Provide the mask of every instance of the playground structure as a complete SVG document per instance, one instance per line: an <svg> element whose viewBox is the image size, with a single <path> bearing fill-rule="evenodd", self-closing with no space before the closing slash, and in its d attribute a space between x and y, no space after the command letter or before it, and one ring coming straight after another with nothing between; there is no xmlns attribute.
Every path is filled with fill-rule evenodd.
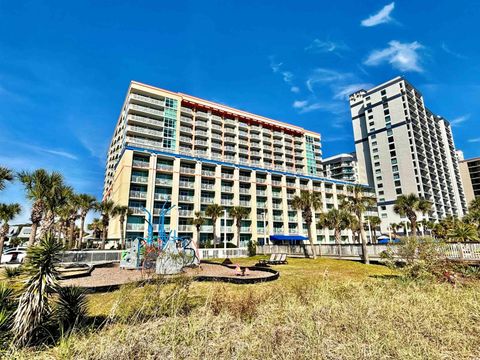
<svg viewBox="0 0 480 360"><path fill-rule="evenodd" d="M198 249L189 237L178 237L175 230L167 232L165 229L165 217L175 206L167 207L165 202L160 210L158 227L159 226L158 236L154 236L152 219L152 215L147 209L143 208L148 217L144 220L147 222L147 237L138 237L132 242L131 247L123 252L119 267L126 269L151 269L155 268L157 274L175 274L180 272L185 266L198 265L200 261L197 253Z"/></svg>

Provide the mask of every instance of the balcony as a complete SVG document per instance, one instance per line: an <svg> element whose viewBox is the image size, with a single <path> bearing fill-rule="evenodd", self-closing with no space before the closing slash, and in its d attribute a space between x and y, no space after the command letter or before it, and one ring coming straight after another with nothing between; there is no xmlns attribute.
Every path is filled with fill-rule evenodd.
<svg viewBox="0 0 480 360"><path fill-rule="evenodd" d="M212 197L202 197L201 199L201 203L204 204L213 204L214 202L214 198Z"/></svg>
<svg viewBox="0 0 480 360"><path fill-rule="evenodd" d="M215 171L209 170L202 170L202 172L201 172L203 176L211 177L215 177Z"/></svg>
<svg viewBox="0 0 480 360"><path fill-rule="evenodd" d="M130 211L132 215L144 215L145 213L144 209L141 207L134 207L130 206L129 208L129 212Z"/></svg>
<svg viewBox="0 0 480 360"><path fill-rule="evenodd" d="M208 132L203 130L197 129L196 127L195 132L195 136L198 137L198 136L203 137L207 137L208 139Z"/></svg>
<svg viewBox="0 0 480 360"><path fill-rule="evenodd" d="M232 179L234 178L234 174L232 173L223 173L222 171L221 176L222 178L227 179Z"/></svg>
<svg viewBox="0 0 480 360"><path fill-rule="evenodd" d="M157 170L168 171L173 171L173 165L161 164L157 164Z"/></svg>
<svg viewBox="0 0 480 360"><path fill-rule="evenodd" d="M193 140L191 137L184 136L180 136L180 142L183 142L191 144Z"/></svg>
<svg viewBox="0 0 480 360"><path fill-rule="evenodd" d="M190 134L192 133L192 129L186 126L180 126L180 131L183 132Z"/></svg>
<svg viewBox="0 0 480 360"><path fill-rule="evenodd" d="M159 116L163 118L164 112L153 108L143 106L132 104L129 105L129 110L133 110L139 112L145 113L146 114Z"/></svg>
<svg viewBox="0 0 480 360"><path fill-rule="evenodd" d="M211 129L215 130L222 131L222 126L216 124L212 124L211 127ZM220 137L221 139L221 136Z"/></svg>
<svg viewBox="0 0 480 360"><path fill-rule="evenodd" d="M165 201L170 201L171 199L171 194L161 193L155 193L154 196L154 200Z"/></svg>
<svg viewBox="0 0 480 360"><path fill-rule="evenodd" d="M133 167L142 168L148 168L149 166L149 162L147 161L133 160Z"/></svg>
<svg viewBox="0 0 480 360"><path fill-rule="evenodd" d="M224 233L222 232L226 232L228 233L233 232L232 229L232 227L230 226L226 226L228 227L221 226L221 232Z"/></svg>
<svg viewBox="0 0 480 360"><path fill-rule="evenodd" d="M283 234L284 230L283 231L283 227L279 228L274 228L273 230L274 234Z"/></svg>
<svg viewBox="0 0 480 360"><path fill-rule="evenodd" d="M206 146L208 146L208 142L204 140L195 140L195 145L200 146L208 147Z"/></svg>
<svg viewBox="0 0 480 360"><path fill-rule="evenodd" d="M224 122L225 125L227 125L235 127L236 125L236 121L232 119L225 119Z"/></svg>
<svg viewBox="0 0 480 360"><path fill-rule="evenodd" d="M185 188L194 188L194 182L192 181L180 181L179 184L180 187Z"/></svg>
<svg viewBox="0 0 480 360"><path fill-rule="evenodd" d="M157 105L163 107L165 106L164 100L161 100L146 96L138 94L131 94L130 97L132 99L140 101L151 104Z"/></svg>
<svg viewBox="0 0 480 360"><path fill-rule="evenodd" d="M130 198L145 199L147 198L147 192L139 191L133 191L133 190L129 192Z"/></svg>
<svg viewBox="0 0 480 360"><path fill-rule="evenodd" d="M281 180L272 180L272 185L281 186L282 184Z"/></svg>
<svg viewBox="0 0 480 360"><path fill-rule="evenodd" d="M140 183L144 184L147 183L148 183L148 177L132 175L131 180L131 182Z"/></svg>
<svg viewBox="0 0 480 360"><path fill-rule="evenodd" d="M163 121L156 119L151 118L137 115L130 114L129 116L128 114L128 123L135 122L139 122L143 124L146 124L155 126L161 128L163 128Z"/></svg>
<svg viewBox="0 0 480 360"><path fill-rule="evenodd" d="M180 173L189 174L195 174L195 168L186 167L182 167L181 165L180 169Z"/></svg>
<svg viewBox="0 0 480 360"><path fill-rule="evenodd" d="M232 206L233 204L233 199L221 199L221 205L228 206Z"/></svg>
<svg viewBox="0 0 480 360"><path fill-rule="evenodd" d="M193 122L192 118L184 116L181 116L180 119L181 123L193 124Z"/></svg>
<svg viewBox="0 0 480 360"><path fill-rule="evenodd" d="M274 221L283 221L283 216L281 215L274 215L273 218Z"/></svg>
<svg viewBox="0 0 480 360"><path fill-rule="evenodd" d="M242 194L250 194L250 188L241 188L243 187L239 188L239 193Z"/></svg>
<svg viewBox="0 0 480 360"><path fill-rule="evenodd" d="M222 192L226 192L229 193L233 192L233 187L227 186L222 186L221 189Z"/></svg>
<svg viewBox="0 0 480 360"><path fill-rule="evenodd" d="M257 190L256 193L257 196L266 196L266 191L262 190Z"/></svg>
<svg viewBox="0 0 480 360"><path fill-rule="evenodd" d="M181 232L189 232L193 230L193 226L191 225L178 225L178 231Z"/></svg>
<svg viewBox="0 0 480 360"><path fill-rule="evenodd" d="M193 202L194 201L194 197L189 195L179 195L179 201L189 202Z"/></svg>
<svg viewBox="0 0 480 360"><path fill-rule="evenodd" d="M251 179L251 177L249 176L240 175L239 178L240 182L241 181L249 182Z"/></svg>
<svg viewBox="0 0 480 360"><path fill-rule="evenodd" d="M220 116L216 115L212 115L212 121L218 122L220 123L222 122L222 118Z"/></svg>
<svg viewBox="0 0 480 360"><path fill-rule="evenodd" d="M170 179L156 178L155 180L155 184L158 185L164 185L171 186L172 184L172 180Z"/></svg>
<svg viewBox="0 0 480 360"><path fill-rule="evenodd" d="M211 225L202 225L200 229L201 232L213 232L213 226Z"/></svg>
<svg viewBox="0 0 480 360"><path fill-rule="evenodd" d="M181 108L181 112L187 114L193 114L193 113L192 109L188 108L182 106Z"/></svg>
<svg viewBox="0 0 480 360"><path fill-rule="evenodd" d="M208 113L201 111L196 111L195 116L197 118L208 119Z"/></svg>
<svg viewBox="0 0 480 360"><path fill-rule="evenodd" d="M251 227L241 227L240 230L241 233L251 233Z"/></svg>
<svg viewBox="0 0 480 360"><path fill-rule="evenodd" d="M201 184L201 189L204 190L214 190L215 186L214 184L204 183Z"/></svg>
<svg viewBox="0 0 480 360"><path fill-rule="evenodd" d="M282 204L280 203L273 203L272 206L273 209L282 209Z"/></svg>
<svg viewBox="0 0 480 360"><path fill-rule="evenodd" d="M144 224L128 223L126 225L126 230L129 231L144 231L145 227L145 225Z"/></svg>
<svg viewBox="0 0 480 360"><path fill-rule="evenodd" d="M240 200L239 203L240 206L249 207L250 207L250 201Z"/></svg>

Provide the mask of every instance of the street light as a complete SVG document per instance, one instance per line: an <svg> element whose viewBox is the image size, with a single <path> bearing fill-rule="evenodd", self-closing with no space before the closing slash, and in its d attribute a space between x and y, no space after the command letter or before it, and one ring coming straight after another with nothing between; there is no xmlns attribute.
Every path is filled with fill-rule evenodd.
<svg viewBox="0 0 480 360"><path fill-rule="evenodd" d="M177 206L177 224L176 229L177 235L178 237L179 230L179 226L180 210L183 208L179 206Z"/></svg>
<svg viewBox="0 0 480 360"><path fill-rule="evenodd" d="M369 218L367 219L369 231L370 241L372 245L373 243L372 234L370 220Z"/></svg>
<svg viewBox="0 0 480 360"><path fill-rule="evenodd" d="M227 231L226 227L227 223L227 211L228 210L224 209L224 241L224 246L225 256L226 258L227 241L226 231Z"/></svg>

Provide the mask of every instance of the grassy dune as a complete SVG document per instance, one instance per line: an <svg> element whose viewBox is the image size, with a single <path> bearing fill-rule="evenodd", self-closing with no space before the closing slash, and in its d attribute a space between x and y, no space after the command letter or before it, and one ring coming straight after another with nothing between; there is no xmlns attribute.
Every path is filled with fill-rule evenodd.
<svg viewBox="0 0 480 360"><path fill-rule="evenodd" d="M106 317L104 328L72 336L54 348L41 351L23 351L8 355L16 358L87 359L150 359L163 358L186 359L437 359L480 359L480 285L471 284L455 288L446 284L408 282L398 279L385 267L373 265L366 266L359 263L325 259L290 259L289 264L276 267L281 271L280 279L274 282L254 285L235 285L215 283L191 283L184 278L173 284L159 284L138 288L126 287L114 293L92 295L89 299L91 316ZM256 260L239 258L238 263L251 264Z"/></svg>

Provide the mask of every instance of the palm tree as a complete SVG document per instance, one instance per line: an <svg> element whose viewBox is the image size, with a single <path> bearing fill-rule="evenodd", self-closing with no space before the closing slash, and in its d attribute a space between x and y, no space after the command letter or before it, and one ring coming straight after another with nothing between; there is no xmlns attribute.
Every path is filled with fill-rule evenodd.
<svg viewBox="0 0 480 360"><path fill-rule="evenodd" d="M340 245L341 239L341 231L348 229L351 223L351 215L347 211L339 209L333 208L326 213L322 213L319 220L317 224L320 228L329 229L334 229L335 238L335 242L338 248L338 254L341 255L341 249Z"/></svg>
<svg viewBox="0 0 480 360"><path fill-rule="evenodd" d="M229 215L235 219L235 221L237 232L237 247L240 247L240 239L241 221L249 216L250 212L250 209L244 207L238 206L234 206L229 209Z"/></svg>
<svg viewBox="0 0 480 360"><path fill-rule="evenodd" d="M427 200L417 196L416 194L411 193L411 194L399 196L395 202L394 208L394 212L402 216L406 216L409 220L411 225L411 229L412 237L416 237L417 233L417 212L421 212L423 214L427 212L431 209L432 204Z"/></svg>
<svg viewBox="0 0 480 360"><path fill-rule="evenodd" d="M390 228L394 238L397 238L397 233L400 226L399 224L395 223L390 223Z"/></svg>
<svg viewBox="0 0 480 360"><path fill-rule="evenodd" d="M103 228L102 231L102 242L101 249L105 249L105 247L110 219L116 215L117 211L117 207L112 200L103 200L102 202L98 203L96 208L101 214L101 219Z"/></svg>
<svg viewBox="0 0 480 360"><path fill-rule="evenodd" d="M382 221L381 221L380 217L376 216L367 216L366 219L370 224L371 228L373 228L373 239L371 239L372 244L375 243L376 243L377 235L377 228L381 225Z"/></svg>
<svg viewBox="0 0 480 360"><path fill-rule="evenodd" d="M200 231L201 227L205 222L205 218L203 218L201 213L202 212L198 211L194 213L194 217L191 221L191 224L195 226L196 227L198 244L200 244Z"/></svg>
<svg viewBox="0 0 480 360"><path fill-rule="evenodd" d="M58 214L65 207L69 208L70 218L70 228L75 227L75 222L78 215L78 211L74 201L75 195L72 187L64 185L62 178L62 183L52 188L45 200L45 207L46 211L40 235L41 236L47 233L53 233L55 222L55 218ZM72 217L76 219L71 221Z"/></svg>
<svg viewBox="0 0 480 360"><path fill-rule="evenodd" d="M14 176L11 170L5 167L0 167L0 190L4 190L6 185L5 183L8 181L13 181Z"/></svg>
<svg viewBox="0 0 480 360"><path fill-rule="evenodd" d="M62 208L65 212L68 219L69 235L68 233L69 243L69 247L72 248L76 245L75 236L75 224L76 220L80 217L79 213L80 207L78 196L72 192L69 192L67 195L66 202Z"/></svg>
<svg viewBox="0 0 480 360"><path fill-rule="evenodd" d="M213 239L214 249L216 246L217 239L216 236L216 225L217 219L221 216L223 212L223 208L221 205L215 204L209 204L205 210L205 212L206 216L211 218L212 219L213 227Z"/></svg>
<svg viewBox="0 0 480 360"><path fill-rule="evenodd" d="M301 191L300 195L295 195L292 201L292 205L293 209L301 211L303 220L307 226L307 230L308 236L312 251L313 259L316 259L316 252L314 246L313 240L313 236L311 232L311 227L313 215L313 212L320 209L322 205L321 196L319 193L305 191Z"/></svg>
<svg viewBox="0 0 480 360"><path fill-rule="evenodd" d="M4 222L0 230L0 259L3 252L4 242L9 230L9 221L13 220L21 211L21 206L17 203L12 204L0 204L0 221Z"/></svg>
<svg viewBox="0 0 480 360"><path fill-rule="evenodd" d="M452 229L448 230L447 237L450 241L461 242L476 241L480 240L478 234L477 228L474 225L458 221Z"/></svg>
<svg viewBox="0 0 480 360"><path fill-rule="evenodd" d="M375 198L374 198L366 194L366 188L360 185L356 185L349 188L352 194L352 195L347 197L343 199L342 206L346 210L356 216L358 223L358 227L362 244L362 251L363 259L364 263L368 264L369 260L364 225L363 218L364 214L368 209L376 204Z"/></svg>
<svg viewBox="0 0 480 360"><path fill-rule="evenodd" d="M126 249L125 238L124 225L126 217L132 214L132 213L128 206L117 206L115 210L114 216L118 216L119 218L120 232L121 245L122 249Z"/></svg>
<svg viewBox="0 0 480 360"><path fill-rule="evenodd" d="M476 197L475 199L470 202L468 210L470 211L468 212L475 211L480 211L480 197Z"/></svg>
<svg viewBox="0 0 480 360"><path fill-rule="evenodd" d="M95 238L98 239L99 239L103 231L103 225L102 220L98 218L94 218L91 223L87 226L88 230L92 230Z"/></svg>
<svg viewBox="0 0 480 360"><path fill-rule="evenodd" d="M49 297L54 293L58 286L57 278L58 274L55 266L60 260L59 256L62 246L50 233L45 238L41 240L40 245L30 247L27 252L24 269L25 273L28 277L18 302L12 329L14 343L18 346L23 346L28 345L37 334L39 335L43 325L51 311L49 303Z"/></svg>
<svg viewBox="0 0 480 360"><path fill-rule="evenodd" d="M79 194L78 197L78 203L80 210L80 234L79 236L80 248L83 241L84 233L85 220L87 215L89 211L95 209L95 206L97 202L95 198L95 197L92 196L88 194Z"/></svg>
<svg viewBox="0 0 480 360"><path fill-rule="evenodd" d="M18 172L17 177L24 187L26 191L27 200L34 201L31 210L30 218L32 225L28 246L32 246L34 244L36 237L38 228L45 214L47 198L54 192L58 191L59 186L63 185L63 178L61 174L56 172L49 173L43 169L39 169L33 172Z"/></svg>

